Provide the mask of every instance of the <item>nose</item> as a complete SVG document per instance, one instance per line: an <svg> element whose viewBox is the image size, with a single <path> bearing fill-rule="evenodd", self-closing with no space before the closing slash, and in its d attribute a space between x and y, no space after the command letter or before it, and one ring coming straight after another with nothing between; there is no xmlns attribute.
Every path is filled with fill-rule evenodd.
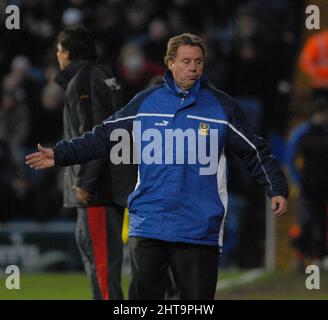
<svg viewBox="0 0 328 320"><path fill-rule="evenodd" d="M191 61L190 66L190 71L195 72L196 70L196 65L195 61Z"/></svg>

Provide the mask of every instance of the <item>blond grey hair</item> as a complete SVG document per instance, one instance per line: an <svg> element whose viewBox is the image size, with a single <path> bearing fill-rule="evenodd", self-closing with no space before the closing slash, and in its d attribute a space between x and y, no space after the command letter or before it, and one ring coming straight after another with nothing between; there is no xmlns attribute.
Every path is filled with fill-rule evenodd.
<svg viewBox="0 0 328 320"><path fill-rule="evenodd" d="M176 57L177 53L179 47L183 45L197 46L201 48L202 52L205 57L205 45L203 40L199 36L188 33L184 33L177 36L173 37L170 38L167 44L167 50L164 59L165 64L168 66L169 61L173 61Z"/></svg>

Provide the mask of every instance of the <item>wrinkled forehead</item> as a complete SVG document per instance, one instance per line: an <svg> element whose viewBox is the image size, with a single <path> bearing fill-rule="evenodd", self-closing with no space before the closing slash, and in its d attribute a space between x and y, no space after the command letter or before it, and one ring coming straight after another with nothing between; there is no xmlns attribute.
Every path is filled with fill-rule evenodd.
<svg viewBox="0 0 328 320"><path fill-rule="evenodd" d="M203 51L201 47L197 45L183 45L179 46L176 54L176 58L181 59L204 59L204 56Z"/></svg>

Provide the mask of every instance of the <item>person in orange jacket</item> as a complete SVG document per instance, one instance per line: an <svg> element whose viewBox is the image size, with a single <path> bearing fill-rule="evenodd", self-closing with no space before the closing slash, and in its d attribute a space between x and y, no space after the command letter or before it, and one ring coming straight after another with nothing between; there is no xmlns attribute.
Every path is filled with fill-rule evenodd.
<svg viewBox="0 0 328 320"><path fill-rule="evenodd" d="M304 46L301 52L299 63L300 69L304 72L310 77L311 85L315 96L322 95L328 98L328 30L324 30L309 37Z"/></svg>

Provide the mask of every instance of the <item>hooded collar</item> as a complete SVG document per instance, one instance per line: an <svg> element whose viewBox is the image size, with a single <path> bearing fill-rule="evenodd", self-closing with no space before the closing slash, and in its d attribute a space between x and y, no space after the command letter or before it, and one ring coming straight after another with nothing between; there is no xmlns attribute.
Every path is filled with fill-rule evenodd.
<svg viewBox="0 0 328 320"><path fill-rule="evenodd" d="M191 95L195 95L198 93L199 89L206 87L208 84L208 78L207 74L204 73L201 78L196 81L192 87L187 90L188 93L187 96ZM169 70L167 70L164 75L165 86L170 90L173 91L176 95L180 95L181 91L177 89L177 86L174 80L172 72Z"/></svg>
<svg viewBox="0 0 328 320"><path fill-rule="evenodd" d="M59 72L55 78L54 81L65 90L67 86L71 79L74 77L78 70L93 60L75 60L77 61L72 61L67 67Z"/></svg>

